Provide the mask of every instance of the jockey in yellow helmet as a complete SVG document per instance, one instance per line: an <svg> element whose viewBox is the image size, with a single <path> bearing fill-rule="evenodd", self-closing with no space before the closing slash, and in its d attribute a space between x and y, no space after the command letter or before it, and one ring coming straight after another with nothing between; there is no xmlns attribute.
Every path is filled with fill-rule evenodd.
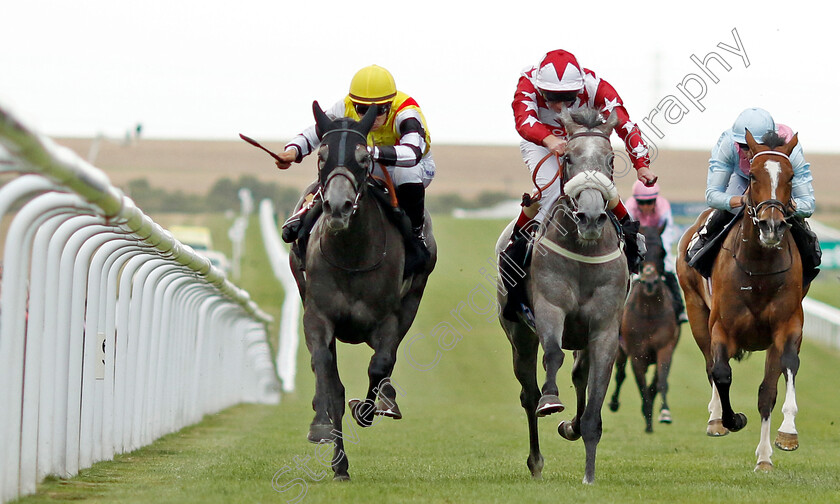
<svg viewBox="0 0 840 504"><path fill-rule="evenodd" d="M324 112L332 119L343 117L359 120L370 107L376 107L378 112L376 119L368 136L368 144L375 163L374 175L383 174L381 170L387 170L393 180L400 206L409 217L415 237L422 243L423 239L425 189L435 176L435 165L430 149L431 142L425 118L417 102L410 96L398 90L393 77L389 71L376 65L361 68L352 78L348 94ZM278 168L285 169L317 149L320 143L314 124L292 139L279 156L282 161L276 161ZM303 216L310 206L305 205L284 223L283 240L293 242L298 236Z"/></svg>

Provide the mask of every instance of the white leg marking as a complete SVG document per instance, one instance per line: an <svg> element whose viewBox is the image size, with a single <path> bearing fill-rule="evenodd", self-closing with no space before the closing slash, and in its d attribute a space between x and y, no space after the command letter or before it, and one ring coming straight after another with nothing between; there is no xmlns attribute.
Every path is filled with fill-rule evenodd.
<svg viewBox="0 0 840 504"><path fill-rule="evenodd" d="M722 418L722 408L719 395L715 384L712 381L712 394L708 409L710 413L709 421L713 420L717 420Z"/></svg>
<svg viewBox="0 0 840 504"><path fill-rule="evenodd" d="M775 161L766 161L764 166L770 177L771 183L771 199L777 199L776 195L781 167L779 162Z"/></svg>
<svg viewBox="0 0 840 504"><path fill-rule="evenodd" d="M784 415L784 419L778 431L791 434L797 434L794 420L798 410L795 391L794 377L791 371L787 369L786 381L787 385L786 388L785 401L782 408L782 412Z"/></svg>
<svg viewBox="0 0 840 504"><path fill-rule="evenodd" d="M773 450L770 438L770 433L771 427L770 416L766 419L761 419L761 426L760 441L756 449L757 464L763 462L771 463L771 457Z"/></svg>

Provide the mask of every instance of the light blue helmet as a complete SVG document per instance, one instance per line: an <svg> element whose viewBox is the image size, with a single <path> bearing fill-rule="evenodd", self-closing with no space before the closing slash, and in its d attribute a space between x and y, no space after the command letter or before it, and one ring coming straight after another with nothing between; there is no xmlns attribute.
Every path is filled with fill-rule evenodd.
<svg viewBox="0 0 840 504"><path fill-rule="evenodd" d="M776 129L774 121L770 113L763 109L754 107L743 110L735 121L732 127L733 137L737 143L746 143L745 133L748 129L757 142L761 142L762 137L767 133Z"/></svg>

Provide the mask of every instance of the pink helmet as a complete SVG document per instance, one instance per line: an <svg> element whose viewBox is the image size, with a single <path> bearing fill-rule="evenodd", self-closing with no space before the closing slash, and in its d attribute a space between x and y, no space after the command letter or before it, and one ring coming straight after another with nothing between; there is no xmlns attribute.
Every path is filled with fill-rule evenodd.
<svg viewBox="0 0 840 504"><path fill-rule="evenodd" d="M632 190L632 194L635 199L640 200L652 200L657 198L659 194L659 188L658 183L655 183L651 186L646 186L641 180L637 180L634 184Z"/></svg>
<svg viewBox="0 0 840 504"><path fill-rule="evenodd" d="M539 90L552 91L576 91L583 88L583 74L579 65L574 55L564 50L555 50L547 53L540 62L534 75L535 79L534 83Z"/></svg>

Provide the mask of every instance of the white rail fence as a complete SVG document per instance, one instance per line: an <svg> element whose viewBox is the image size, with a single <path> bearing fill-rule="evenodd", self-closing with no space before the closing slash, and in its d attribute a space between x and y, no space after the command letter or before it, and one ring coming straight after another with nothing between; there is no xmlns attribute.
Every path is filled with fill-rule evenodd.
<svg viewBox="0 0 840 504"><path fill-rule="evenodd" d="M209 261L180 243L136 207L101 172L69 151L28 130L0 105L0 170L17 174L0 189L0 221L5 229L0 297L0 503L31 492L45 475L71 476L94 463L151 443L154 439L200 420L202 416L241 402L277 403L280 388L267 341L266 324L271 320L243 291L229 282Z"/></svg>
<svg viewBox="0 0 840 504"><path fill-rule="evenodd" d="M283 287L285 296L282 308L281 322L279 332L276 364L284 392L290 393L295 391L296 362L298 346L300 339L300 314L301 304L299 300L297 285L290 268L289 261L289 254L284 246L278 233L273 204L270 200L265 199L260 202L259 218L262 237L274 274Z"/></svg>

